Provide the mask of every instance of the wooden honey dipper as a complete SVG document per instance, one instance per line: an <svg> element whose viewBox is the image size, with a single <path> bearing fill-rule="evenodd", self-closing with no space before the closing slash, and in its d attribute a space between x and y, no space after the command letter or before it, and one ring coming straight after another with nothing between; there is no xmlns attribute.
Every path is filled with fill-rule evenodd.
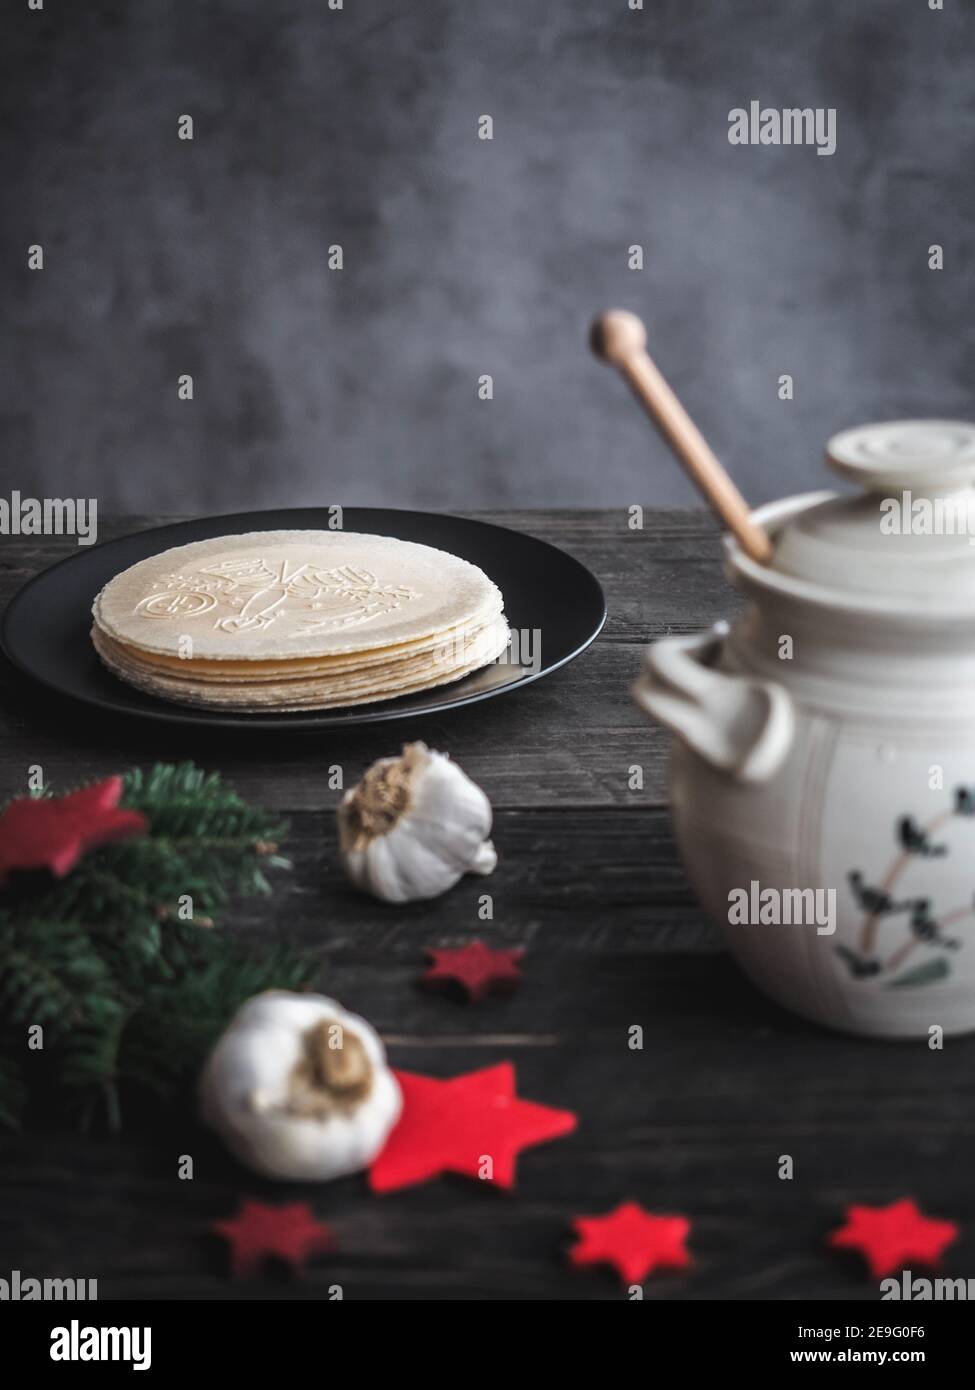
<svg viewBox="0 0 975 1390"><path fill-rule="evenodd" d="M749 557L761 564L770 564L774 549L767 534L752 519L749 507L734 483L646 351L646 332L643 322L635 315L625 310L611 310L599 316L593 323L590 340L593 351L604 361L617 367L685 470L714 511Z"/></svg>

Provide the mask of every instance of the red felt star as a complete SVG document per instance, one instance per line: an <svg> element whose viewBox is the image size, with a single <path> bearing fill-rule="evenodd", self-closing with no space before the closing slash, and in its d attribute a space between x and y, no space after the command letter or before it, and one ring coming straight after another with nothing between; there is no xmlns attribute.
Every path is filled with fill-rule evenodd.
<svg viewBox="0 0 975 1390"><path fill-rule="evenodd" d="M885 1207L849 1206L846 1210L846 1225L829 1235L829 1243L832 1247L857 1249L862 1253L874 1278L881 1278L899 1269L912 1260L931 1265L938 1263L946 1247L956 1239L960 1229L953 1222L925 1218L913 1200L904 1198Z"/></svg>
<svg viewBox="0 0 975 1390"><path fill-rule="evenodd" d="M506 1189L514 1186L516 1158L520 1150L569 1133L577 1126L575 1114L517 1098L515 1070L509 1061L445 1080L396 1071L404 1102L402 1116L368 1173L372 1190L386 1192L423 1182L446 1172L487 1179Z"/></svg>
<svg viewBox="0 0 975 1390"><path fill-rule="evenodd" d="M112 776L99 783L58 798L20 798L10 803L0 815L0 883L4 882L11 869L49 869L57 878L66 875L87 850L144 831L147 822L141 813L117 809L123 788L122 777Z"/></svg>
<svg viewBox="0 0 975 1390"><path fill-rule="evenodd" d="M658 1268L685 1268L692 1262L684 1244L690 1231L690 1222L682 1216L662 1216L649 1213L636 1203L627 1201L603 1216L574 1218L573 1228L579 1239L569 1252L570 1261L576 1265L607 1263L613 1266L626 1284L640 1284L650 1272Z"/></svg>
<svg viewBox="0 0 975 1390"><path fill-rule="evenodd" d="M234 1218L212 1223L210 1229L227 1240L230 1246L231 1271L234 1276L247 1275L254 1272L265 1258L276 1257L296 1269L303 1266L310 1256L328 1247L333 1241L328 1227L317 1222L308 1204L298 1203L277 1207L244 1200Z"/></svg>
<svg viewBox="0 0 975 1390"><path fill-rule="evenodd" d="M462 988L470 1001L477 1002L492 992L512 989L520 979L518 965L524 954L523 948L494 949L487 946L480 940L474 940L462 948L450 949L427 948L426 954L431 964L423 979L423 984L454 983Z"/></svg>

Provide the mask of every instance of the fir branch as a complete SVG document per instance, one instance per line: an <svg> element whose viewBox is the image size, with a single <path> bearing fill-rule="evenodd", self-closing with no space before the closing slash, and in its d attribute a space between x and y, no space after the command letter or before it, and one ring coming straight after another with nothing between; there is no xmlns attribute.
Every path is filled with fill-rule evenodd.
<svg viewBox="0 0 975 1390"><path fill-rule="evenodd" d="M131 1087L171 1097L187 1084L235 1010L253 994L269 988L302 988L312 981L318 966L308 955L280 948L261 956L239 949L211 929L220 910L235 896L271 892L264 869L290 867L277 848L287 829L279 818L247 804L217 776L184 763L131 771L125 776L122 804L146 816L147 833L91 851L63 881L41 873L22 874L0 896L0 1086L0 1125L18 1125L28 1099L25 1064L13 1060L27 1051L26 1029L39 1024L43 1030L43 1055L29 1071L81 1115L100 1109L113 1128L119 1121L120 1095Z"/></svg>
<svg viewBox="0 0 975 1390"><path fill-rule="evenodd" d="M124 1057L126 1079L169 1099L190 1080L230 1018L246 1000L268 989L307 989L318 972L318 963L308 956L280 948L263 957L217 950L183 978L179 991L157 988L149 991L128 1025Z"/></svg>

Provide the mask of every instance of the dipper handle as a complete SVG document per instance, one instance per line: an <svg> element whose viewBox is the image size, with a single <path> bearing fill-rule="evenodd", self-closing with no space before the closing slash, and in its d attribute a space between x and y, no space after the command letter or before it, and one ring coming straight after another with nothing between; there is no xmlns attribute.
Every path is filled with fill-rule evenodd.
<svg viewBox="0 0 975 1390"><path fill-rule="evenodd" d="M613 310L600 315L593 324L590 337L592 349L603 360L617 367L689 476L745 552L758 563L769 564L774 552L768 535L752 520L749 507L729 475L715 455L646 350L646 332L643 322L635 315L625 310Z"/></svg>

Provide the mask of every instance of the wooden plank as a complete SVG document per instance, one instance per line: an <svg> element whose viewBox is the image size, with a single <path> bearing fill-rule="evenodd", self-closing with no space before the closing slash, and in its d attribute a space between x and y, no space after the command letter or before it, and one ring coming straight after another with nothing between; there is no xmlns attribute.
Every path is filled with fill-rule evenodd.
<svg viewBox="0 0 975 1390"><path fill-rule="evenodd" d="M507 1198L457 1178L376 1200L357 1178L313 1188L265 1183L238 1169L186 1116L169 1117L159 1133L112 1143L95 1140L62 1144L40 1134L7 1143L0 1165L5 1201L0 1217L0 1243L12 1268L100 1278L100 1297L326 1297L329 1285L340 1283L347 1298L620 1298L621 1290L608 1271L573 1272L564 1265L569 1219L634 1197L657 1211L684 1211L694 1220L692 1274L656 1276L647 1286L648 1298L877 1298L876 1282L862 1278L854 1261L828 1252L823 1242L847 1202L892 1200L909 1187L925 1207L960 1220L963 1233L949 1264L963 1275L975 1256L975 1213L969 1174L975 1115L953 1099L968 1089L973 1050L965 1044L937 1054L916 1043L875 1046L817 1031L781 1013L754 993L725 958L599 956L545 960L544 1006L558 1042L536 1047L493 1039L505 1016L492 1004L470 1012L433 997L423 1003L431 1018L451 1020L442 1045L429 1045L441 1022L426 1027L422 1044L393 1046L396 1063L441 1076L512 1056L523 1095L579 1111L578 1133L522 1156L517 1194ZM335 1230L338 1246L297 1284L269 1275L236 1286L223 1279L220 1251L204 1234L208 1222L227 1214L241 1194L271 1201L306 1200ZM402 992L379 967L363 976L356 1000L376 1014L399 1011ZM193 1181L175 1179L180 1154L194 1157ZM779 1156L793 1155L795 1179L778 1179ZM644 1027L643 1051L628 1048L630 1024Z"/></svg>
<svg viewBox="0 0 975 1390"><path fill-rule="evenodd" d="M279 875L280 892L269 902L244 903L233 913L234 930L254 938L280 934L323 953L329 980L341 969L352 973L374 961L404 988L422 967L422 948L428 944L480 936L498 944L525 945L545 956L642 953L659 951L708 952L721 948L716 934L698 908L679 863L665 811L646 808L597 810L502 811L496 817L494 840L499 852L499 868L489 877L466 876L449 894L432 902L398 905L381 903L356 891L345 879L337 857L333 813L296 816L284 847L294 863L293 875ZM481 899L490 894L492 918L481 916ZM400 1005L410 1007L406 993Z"/></svg>
<svg viewBox="0 0 975 1390"><path fill-rule="evenodd" d="M514 694L437 716L334 733L272 734L256 753L251 734L176 728L144 721L111 719L44 695L7 670L0 673L0 707L6 714L0 733L0 787L6 795L25 787L29 767L40 764L48 784L64 787L136 764L189 759L229 777L243 794L282 810L315 809L336 804L340 794L328 786L330 768L342 768L344 786L352 786L373 759L398 751L404 741L420 739L452 756L485 790L496 807L664 804L666 796L666 737L634 706L628 691L642 664L641 646L600 642L571 665ZM638 794L629 789L632 767L642 768L643 788Z"/></svg>

